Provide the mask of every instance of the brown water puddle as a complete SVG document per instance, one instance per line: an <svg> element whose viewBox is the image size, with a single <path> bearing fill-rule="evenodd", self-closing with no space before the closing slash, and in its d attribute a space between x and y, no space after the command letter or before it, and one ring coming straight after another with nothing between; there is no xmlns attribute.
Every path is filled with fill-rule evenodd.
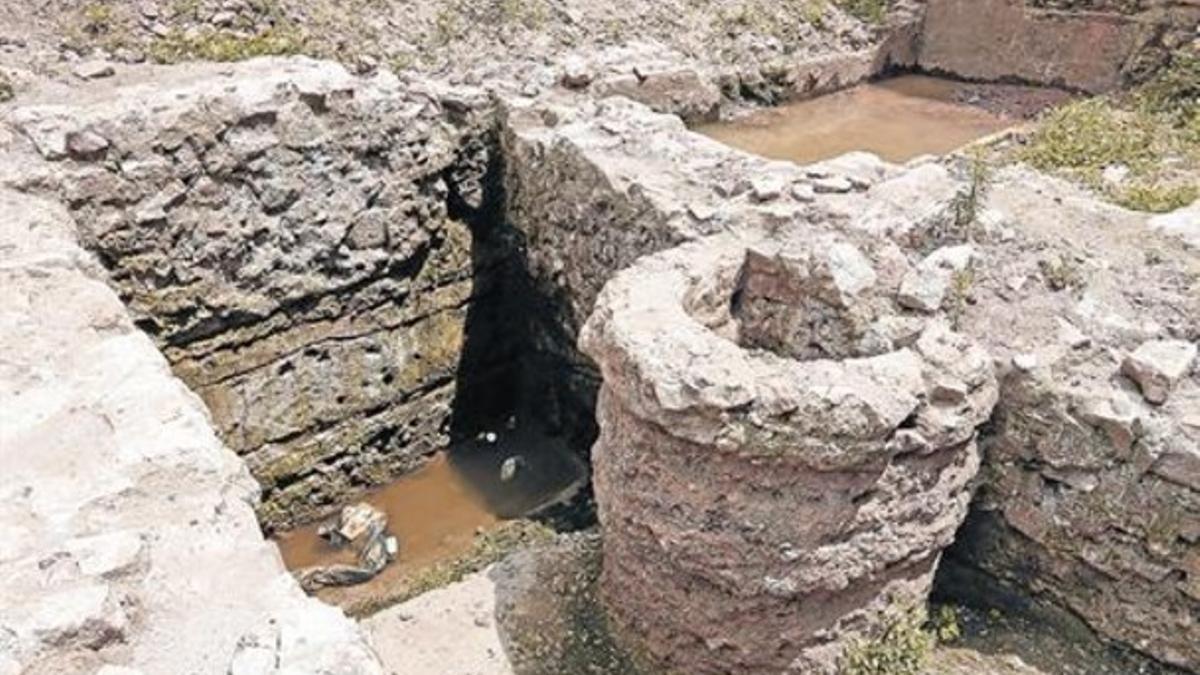
<svg viewBox="0 0 1200 675"><path fill-rule="evenodd" d="M547 436L532 425L523 428L497 430L495 443L482 439L463 442L432 457L424 466L386 486L366 494L363 499L387 513L389 531L400 540L400 556L370 582L356 586L323 589L316 594L328 602L346 607L364 604L376 597L385 597L415 574L440 562L457 558L470 550L477 534L507 519L520 517L556 501L586 477L586 466L561 437ZM336 563L354 563L353 554L330 546L317 535L318 523L281 534L276 539L285 564L291 570ZM501 467L506 458L519 454L523 460L515 475L508 481L501 480Z"/></svg>
<svg viewBox="0 0 1200 675"><path fill-rule="evenodd" d="M733 147L769 158L808 164L858 150L872 152L891 162L904 162L922 154L945 154L978 139L1012 126L1017 120L960 101L966 96L979 97L984 87L920 75L907 75L853 88L818 98L754 112L738 119L697 127L696 131ZM988 92L1016 92L1014 87L989 87Z"/></svg>

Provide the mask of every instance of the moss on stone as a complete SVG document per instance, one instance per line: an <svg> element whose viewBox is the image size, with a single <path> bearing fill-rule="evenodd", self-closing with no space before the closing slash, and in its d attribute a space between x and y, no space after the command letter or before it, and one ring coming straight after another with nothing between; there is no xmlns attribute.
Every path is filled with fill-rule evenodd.
<svg viewBox="0 0 1200 675"><path fill-rule="evenodd" d="M888 7L888 0L834 0L835 4L842 10L864 22L872 24L881 24L886 18Z"/></svg>
<svg viewBox="0 0 1200 675"><path fill-rule="evenodd" d="M1143 166L1153 160L1152 125L1143 117L1126 114L1103 97L1072 103L1052 111L1043 121L1021 156L1037 168L1045 170L1065 169L1077 172L1086 179L1095 180L1107 165L1125 165L1132 169Z"/></svg>
<svg viewBox="0 0 1200 675"><path fill-rule="evenodd" d="M0 72L0 103L12 100L15 96L15 89L11 80L7 74Z"/></svg>
<svg viewBox="0 0 1200 675"><path fill-rule="evenodd" d="M1135 210L1160 213L1169 212L1184 207L1200 199L1200 188L1193 184L1160 185L1156 184L1135 184L1121 190L1117 194L1117 202L1126 207Z"/></svg>

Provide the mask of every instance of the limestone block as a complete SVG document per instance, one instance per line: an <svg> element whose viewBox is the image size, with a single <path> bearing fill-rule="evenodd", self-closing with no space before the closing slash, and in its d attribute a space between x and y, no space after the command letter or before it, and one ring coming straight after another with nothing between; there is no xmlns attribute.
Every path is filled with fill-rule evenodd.
<svg viewBox="0 0 1200 675"><path fill-rule="evenodd" d="M1197 355L1197 347L1195 343L1179 340L1156 340L1143 343L1122 362L1122 372L1137 383L1147 401L1156 404L1165 403L1172 389L1179 380L1189 373Z"/></svg>

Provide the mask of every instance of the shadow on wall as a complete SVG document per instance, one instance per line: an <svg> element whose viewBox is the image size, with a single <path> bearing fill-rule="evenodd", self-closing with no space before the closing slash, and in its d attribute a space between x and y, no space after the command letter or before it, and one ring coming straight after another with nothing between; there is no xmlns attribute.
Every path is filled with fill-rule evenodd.
<svg viewBox="0 0 1200 675"><path fill-rule="evenodd" d="M449 217L467 223L471 233L471 254L474 291L467 317L450 421L450 461L486 501L490 510L503 518L531 516L562 529L576 529L594 524L588 454L597 434L593 408L599 381L582 376L567 365L582 359L567 331L557 323L553 300L544 296L533 283L527 267L524 236L505 220L504 161L494 136L473 138L461 151L459 161L447 171ZM531 502L545 505L532 514L525 509Z"/></svg>

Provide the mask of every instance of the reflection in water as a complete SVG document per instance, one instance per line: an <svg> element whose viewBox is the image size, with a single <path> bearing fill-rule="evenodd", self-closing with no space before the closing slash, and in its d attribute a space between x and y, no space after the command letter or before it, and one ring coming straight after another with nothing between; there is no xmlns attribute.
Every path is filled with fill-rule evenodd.
<svg viewBox="0 0 1200 675"><path fill-rule="evenodd" d="M371 581L361 586L323 589L318 595L332 602L350 601L369 594L373 588L387 588L412 572L468 552L477 533L505 519L520 517L556 501L586 478L586 467L561 437L542 434L534 423L510 429L504 428L455 445L447 452L439 453L421 468L365 496L364 500L385 511L388 517L388 530L400 540L399 558ZM279 535L278 544L286 566L292 570L318 565L354 562L353 552L335 549L317 535L317 523ZM501 477L504 460L516 457L514 474L506 481Z"/></svg>
<svg viewBox="0 0 1200 675"><path fill-rule="evenodd" d="M815 99L758 111L733 121L700 126L695 130L728 145L765 157L808 164L858 150L873 152L889 162L904 162L923 154L944 154L982 137L1011 126L1014 120L957 101L960 83L926 76L908 75L857 87Z"/></svg>

